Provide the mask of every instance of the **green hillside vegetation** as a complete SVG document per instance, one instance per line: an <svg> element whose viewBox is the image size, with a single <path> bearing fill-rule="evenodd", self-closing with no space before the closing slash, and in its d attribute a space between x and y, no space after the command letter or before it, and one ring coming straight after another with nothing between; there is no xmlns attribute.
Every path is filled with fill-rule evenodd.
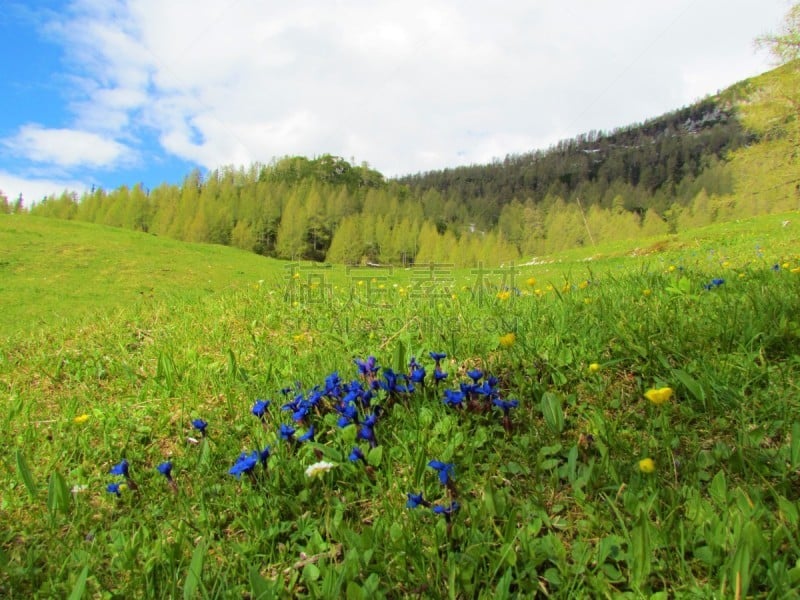
<svg viewBox="0 0 800 600"><path fill-rule="evenodd" d="M347 264L408 265L433 261L463 267L485 262L508 263L567 249L678 232L713 223L800 207L797 117L798 59L763 75L737 84L715 96L647 122L607 133L593 132L544 150L506 158L490 165L476 165L388 180L365 164L357 167L335 156L285 158L268 165L217 169L203 176L196 170L179 185L163 184L150 191L138 186L95 190L80 197L66 193L43 200L30 210L35 215L70 219L132 229L186 241L228 245L270 257Z"/></svg>

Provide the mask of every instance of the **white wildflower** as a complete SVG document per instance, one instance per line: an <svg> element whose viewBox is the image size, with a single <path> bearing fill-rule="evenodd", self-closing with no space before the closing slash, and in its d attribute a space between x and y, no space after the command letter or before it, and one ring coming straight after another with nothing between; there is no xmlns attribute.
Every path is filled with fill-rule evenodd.
<svg viewBox="0 0 800 600"><path fill-rule="evenodd" d="M309 466L305 471L305 475L310 478L317 476L323 473L328 471L338 465L325 461L320 461Z"/></svg>

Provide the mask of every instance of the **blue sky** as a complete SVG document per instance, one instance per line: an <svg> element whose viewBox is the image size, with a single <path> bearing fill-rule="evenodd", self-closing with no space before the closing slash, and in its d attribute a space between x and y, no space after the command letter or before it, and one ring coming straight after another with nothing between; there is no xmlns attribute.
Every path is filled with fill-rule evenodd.
<svg viewBox="0 0 800 600"><path fill-rule="evenodd" d="M533 0L490 3L474 0L303 0L293 3L247 0L4 0L0 21L2 93L0 107L0 190L11 199L22 193L28 203L67 189L80 193L94 186L177 183L191 170L265 163L282 156L333 154L368 164L389 176L486 161L513 153L530 151L589 130L607 130L655 117L772 67L767 54L753 50L754 37L778 29L791 4L785 0L664 0L657 3L638 0Z"/></svg>

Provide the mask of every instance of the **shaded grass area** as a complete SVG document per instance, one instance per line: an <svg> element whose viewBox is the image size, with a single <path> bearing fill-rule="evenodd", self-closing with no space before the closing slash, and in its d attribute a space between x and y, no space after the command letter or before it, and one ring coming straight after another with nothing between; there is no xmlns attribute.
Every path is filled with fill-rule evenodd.
<svg viewBox="0 0 800 600"><path fill-rule="evenodd" d="M656 254L622 252L586 267L578 255L515 272L452 272L438 284L403 270L386 279L326 270L245 282L189 298L166 293L77 322L66 322L11 338L0 354L3 430L14 451L2 454L0 589L4 595L143 597L533 597L785 597L800 581L797 501L800 488L800 322L800 263L791 229L774 218L700 238L671 240ZM410 395L377 388L369 405L357 405L361 424L383 406L374 429L376 447L359 437L360 426L339 426L341 395L327 392L331 372L369 387L352 360L373 355L382 367L405 373L412 355L428 372ZM498 397L518 400L507 428L497 407L444 404L444 389L460 390L475 369L495 378ZM227 473L242 452L271 447L270 459L239 480ZM281 407L299 394L308 400L315 385L326 394L300 422ZM108 471L125 457L133 484L118 497L105 491L107 483L125 481ZM451 516L405 505L411 491L440 506L460 505ZM280 438L279 425L295 426L298 436L314 425L316 440L301 444ZM453 463L453 484L443 486L429 461ZM675 391L668 402L657 405L645 399L646 390L663 387ZM440 366L449 376L436 386L431 351L447 353ZM311 479L304 471L320 459L337 466ZM177 493L155 468L171 459ZM257 398L272 400L263 421L250 412ZM209 422L206 438L191 426L197 417ZM348 460L354 445L363 449L365 461ZM642 472L639 461L652 459L654 472Z"/></svg>

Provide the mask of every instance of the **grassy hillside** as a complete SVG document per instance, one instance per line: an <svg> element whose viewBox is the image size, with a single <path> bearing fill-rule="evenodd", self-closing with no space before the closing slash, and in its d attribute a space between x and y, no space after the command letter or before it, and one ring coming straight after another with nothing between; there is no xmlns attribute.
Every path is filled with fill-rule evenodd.
<svg viewBox="0 0 800 600"><path fill-rule="evenodd" d="M208 294L232 289L261 280L272 280L281 276L283 263L231 248L205 244L189 244L132 231L72 221L63 221L23 215L0 215L0 307L0 336L95 316L104 316L115 309L156 299L173 298L176 303L191 302Z"/></svg>
<svg viewBox="0 0 800 600"><path fill-rule="evenodd" d="M73 221L56 220L25 215L0 215L0 317L0 336L27 333L33 329L109 315L112 311L161 299L180 306L210 295L256 285L284 291L293 271L291 264L225 246L186 243L128 230ZM643 255L655 254L663 263L715 249L737 256L763 257L766 250L776 257L791 253L793 247L800 246L800 220L793 214L768 216L719 224L675 235L570 250L536 259L538 264L519 264L512 271L521 281L536 276L545 284L554 284L592 272L634 267ZM340 293L379 278L383 285L407 286L430 270L428 264L412 269L386 269L333 267L301 263L301 282L311 277L335 286ZM440 274L461 288L473 285L481 269L452 269L441 262ZM486 263L487 270L499 266Z"/></svg>
<svg viewBox="0 0 800 600"><path fill-rule="evenodd" d="M27 296L38 294L36 306L3 315L3 329L12 333L0 346L0 417L8 451L0 454L0 597L367 598L398 597L787 597L800 583L800 393L800 220L795 213L709 227L689 234L540 257L540 264L457 270L440 265L394 270L287 266L225 248L189 245L97 226L16 216L1 219L3 307L29 304Z"/></svg>

